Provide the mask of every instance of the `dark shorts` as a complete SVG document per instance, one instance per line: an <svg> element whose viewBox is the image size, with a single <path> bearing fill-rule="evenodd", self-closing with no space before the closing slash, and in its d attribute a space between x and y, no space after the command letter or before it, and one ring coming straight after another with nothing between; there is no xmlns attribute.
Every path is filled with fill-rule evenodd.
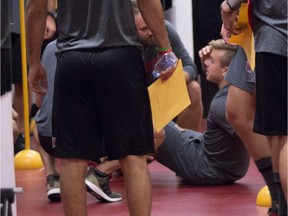
<svg viewBox="0 0 288 216"><path fill-rule="evenodd" d="M21 56L21 43L20 34L16 34L12 33L11 35L11 39L12 57L12 83L15 84L22 83L22 63Z"/></svg>
<svg viewBox="0 0 288 216"><path fill-rule="evenodd" d="M276 136L287 135L287 57L265 52L256 53L256 109L254 125L254 132L261 134L266 135Z"/></svg>
<svg viewBox="0 0 288 216"><path fill-rule="evenodd" d="M53 155L55 154L52 138L51 136L43 136L38 132L39 141L41 146L49 155ZM90 160L98 163L100 163L100 160L98 159L93 159L95 160Z"/></svg>
<svg viewBox="0 0 288 216"><path fill-rule="evenodd" d="M39 141L41 146L49 155L53 155L54 153L54 149L52 141L52 137L47 136L43 136L38 132Z"/></svg>
<svg viewBox="0 0 288 216"><path fill-rule="evenodd" d="M121 47L121 48L78 50L64 52L58 55L58 63L55 78L54 98L53 109L53 136L56 137L56 144L54 156L61 158L75 158L87 160L94 160L106 153L110 160L123 158L129 155L142 155L154 152L153 127L149 98L145 78L145 72L140 50L133 47Z"/></svg>

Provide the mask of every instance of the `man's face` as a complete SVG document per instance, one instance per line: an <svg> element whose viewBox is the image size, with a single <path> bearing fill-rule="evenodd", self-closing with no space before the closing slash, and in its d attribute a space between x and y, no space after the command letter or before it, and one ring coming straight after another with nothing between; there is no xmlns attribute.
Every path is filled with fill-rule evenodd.
<svg viewBox="0 0 288 216"><path fill-rule="evenodd" d="M154 44L155 42L154 38L151 31L150 30L143 19L140 13L139 12L136 16L135 14L135 19L136 29L137 27L140 42L145 46L148 46Z"/></svg>
<svg viewBox="0 0 288 216"><path fill-rule="evenodd" d="M210 54L210 57L203 61L206 69L206 79L209 81L214 83L219 84L223 81L224 77L225 67L224 69L221 65L221 59L223 56L225 51L223 50L221 50L213 49Z"/></svg>

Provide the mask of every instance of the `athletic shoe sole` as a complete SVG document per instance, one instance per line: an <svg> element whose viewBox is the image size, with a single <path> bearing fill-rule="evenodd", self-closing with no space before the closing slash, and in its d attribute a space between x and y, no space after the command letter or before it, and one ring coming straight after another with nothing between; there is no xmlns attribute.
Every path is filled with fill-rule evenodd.
<svg viewBox="0 0 288 216"><path fill-rule="evenodd" d="M48 199L52 201L53 202L57 202L61 201L60 190L60 188L54 188L50 190L47 192Z"/></svg>
<svg viewBox="0 0 288 216"><path fill-rule="evenodd" d="M123 197L113 198L110 197L106 194L99 188L89 181L90 180L85 179L86 187L88 192L92 194L94 196L101 201L110 202L114 202L121 201Z"/></svg>

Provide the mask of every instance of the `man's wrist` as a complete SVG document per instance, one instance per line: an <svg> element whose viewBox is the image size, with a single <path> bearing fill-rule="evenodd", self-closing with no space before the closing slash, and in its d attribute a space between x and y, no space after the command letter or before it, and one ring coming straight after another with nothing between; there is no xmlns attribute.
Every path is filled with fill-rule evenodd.
<svg viewBox="0 0 288 216"><path fill-rule="evenodd" d="M225 0L231 11L235 11L239 9L241 5L241 2L243 1L235 0Z"/></svg>
<svg viewBox="0 0 288 216"><path fill-rule="evenodd" d="M171 50L173 48L170 46L166 46L168 47L156 47L156 51L159 52L164 52L168 50Z"/></svg>
<svg viewBox="0 0 288 216"><path fill-rule="evenodd" d="M171 46L167 47L163 47L159 48L161 47L156 47L156 52L157 50L158 55L164 55L165 54L173 51Z"/></svg>
<svg viewBox="0 0 288 216"><path fill-rule="evenodd" d="M228 1L223 1L220 6L221 11L226 14L232 14L234 12L230 7L227 2Z"/></svg>
<svg viewBox="0 0 288 216"><path fill-rule="evenodd" d="M47 12L47 16L51 16L55 21L57 18L57 12L54 10L50 11Z"/></svg>

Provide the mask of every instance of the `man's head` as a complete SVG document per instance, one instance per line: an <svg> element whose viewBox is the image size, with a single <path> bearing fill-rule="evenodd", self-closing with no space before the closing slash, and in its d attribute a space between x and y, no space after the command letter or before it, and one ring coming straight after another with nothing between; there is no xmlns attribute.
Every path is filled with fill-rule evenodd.
<svg viewBox="0 0 288 216"><path fill-rule="evenodd" d="M137 1L132 1L132 8L134 15L135 22L139 37L139 39L143 46L148 46L154 44L155 44L155 40L152 34L152 33L145 22L142 16L140 11L139 10L137 3Z"/></svg>
<svg viewBox="0 0 288 216"><path fill-rule="evenodd" d="M226 43L223 39L218 39L220 40L213 40L209 42L209 45L211 49L211 52L208 58L205 59L203 63L204 63L206 75L207 80L215 83L219 85L224 79L225 74L228 70L229 65L234 55L236 50L236 46L233 46Z"/></svg>

